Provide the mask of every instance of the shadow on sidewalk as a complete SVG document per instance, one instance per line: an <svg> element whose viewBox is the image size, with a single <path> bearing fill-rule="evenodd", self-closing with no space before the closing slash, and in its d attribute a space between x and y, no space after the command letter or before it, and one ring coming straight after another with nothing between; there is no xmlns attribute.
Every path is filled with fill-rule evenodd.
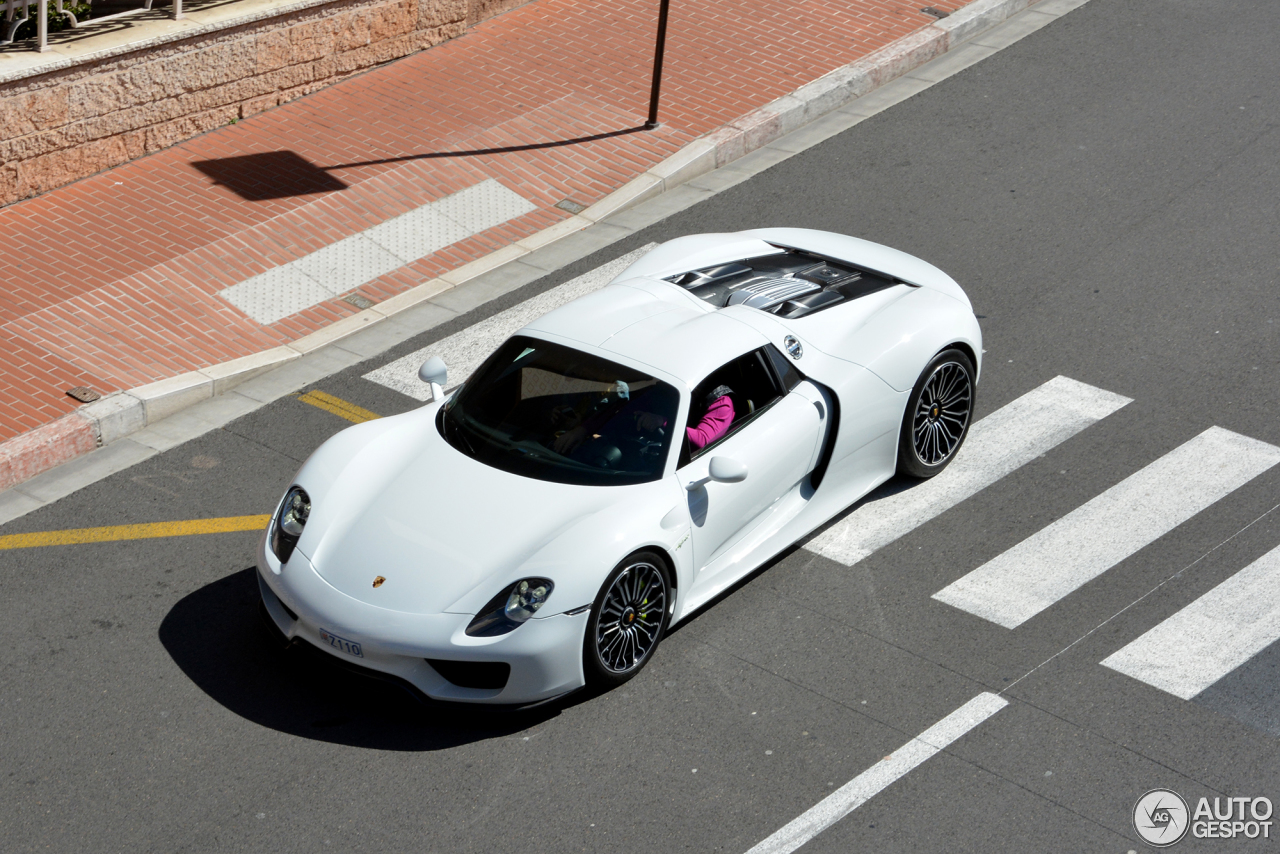
<svg viewBox="0 0 1280 854"><path fill-rule="evenodd" d="M324 166L316 165L293 151L284 150L192 162L192 166L213 180L215 184L226 187L248 202L345 190L350 186L329 173L338 170L422 160L486 156L557 148L624 136L646 130L642 125L629 128L568 139L501 147L423 153Z"/></svg>
<svg viewBox="0 0 1280 854"><path fill-rule="evenodd" d="M180 600L165 617L159 629L159 640L177 665L199 688L232 712L265 727L308 739L381 750L434 751L519 733L558 715L566 700L522 712L449 704L425 705L397 686L352 673L330 663L323 653L308 654L308 648L283 647L261 622L256 569L248 568L199 589Z"/></svg>
<svg viewBox="0 0 1280 854"><path fill-rule="evenodd" d="M284 150L193 162L192 166L212 179L215 184L226 187L246 201L258 201L346 190L349 185L292 151Z"/></svg>

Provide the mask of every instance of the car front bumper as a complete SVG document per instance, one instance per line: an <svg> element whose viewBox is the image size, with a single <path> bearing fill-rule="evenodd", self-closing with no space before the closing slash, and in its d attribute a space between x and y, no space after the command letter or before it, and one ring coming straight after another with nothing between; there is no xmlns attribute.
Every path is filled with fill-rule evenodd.
<svg viewBox="0 0 1280 854"><path fill-rule="evenodd" d="M258 545L258 577L265 609L286 640L302 640L347 664L373 670L402 680L431 699L492 704L529 704L564 694L583 686L582 645L589 612L535 617L508 634L492 637L471 637L464 633L473 616L460 614L415 614L381 608L353 599L325 582L302 553L295 550L284 567L268 547L269 529ZM427 659L461 662L502 662L510 665L510 675L503 688L468 688L450 682L428 663ZM322 633L359 646L359 656L341 642L336 646L322 640Z"/></svg>

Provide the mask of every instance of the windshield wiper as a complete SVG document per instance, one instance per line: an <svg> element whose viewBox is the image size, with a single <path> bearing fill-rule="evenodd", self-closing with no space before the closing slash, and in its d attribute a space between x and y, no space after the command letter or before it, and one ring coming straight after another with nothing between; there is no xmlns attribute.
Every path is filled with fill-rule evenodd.
<svg viewBox="0 0 1280 854"><path fill-rule="evenodd" d="M452 435L463 447L464 451L474 458L478 457L474 447L466 436L464 431L460 422L456 423L452 421L453 417L449 410L444 410L443 415L442 422L446 427L446 429L451 429Z"/></svg>
<svg viewBox="0 0 1280 854"><path fill-rule="evenodd" d="M530 440L525 440L517 443L513 442L510 447L512 451L527 456L534 457L554 463L558 463L561 459L569 459L536 441Z"/></svg>

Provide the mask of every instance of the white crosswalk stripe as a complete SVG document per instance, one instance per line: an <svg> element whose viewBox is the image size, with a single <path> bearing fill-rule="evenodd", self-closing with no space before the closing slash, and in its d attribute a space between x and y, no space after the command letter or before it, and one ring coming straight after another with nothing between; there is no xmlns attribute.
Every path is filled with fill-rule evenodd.
<svg viewBox="0 0 1280 854"><path fill-rule="evenodd" d="M1191 699L1280 638L1280 548L1276 548L1257 560L1103 661L1103 665L1184 699Z"/></svg>
<svg viewBox="0 0 1280 854"><path fill-rule="evenodd" d="M863 772L788 824L750 849L746 854L791 854L817 835L840 820L1008 705L1008 700L988 692L977 696L915 738L904 744L880 762Z"/></svg>
<svg viewBox="0 0 1280 854"><path fill-rule="evenodd" d="M374 370L363 377L423 402L431 395L428 387L418 379L417 372L427 357L434 355L441 357L447 365L449 386L455 386L466 380L488 355L523 326L552 310L578 297L601 288L656 245L651 243L450 336Z"/></svg>
<svg viewBox="0 0 1280 854"><path fill-rule="evenodd" d="M934 478L893 494L874 494L857 509L805 545L809 550L850 566L940 514L1129 403L1131 399L1059 375L973 424L964 446L949 467Z"/></svg>
<svg viewBox="0 0 1280 854"><path fill-rule="evenodd" d="M932 597L1012 630L1279 462L1280 448L1214 426L934 595Z"/></svg>

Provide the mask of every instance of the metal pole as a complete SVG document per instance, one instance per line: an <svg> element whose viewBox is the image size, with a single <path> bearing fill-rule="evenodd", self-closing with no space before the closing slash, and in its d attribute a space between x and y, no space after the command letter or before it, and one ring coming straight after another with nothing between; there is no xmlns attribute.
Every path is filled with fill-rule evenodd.
<svg viewBox="0 0 1280 854"><path fill-rule="evenodd" d="M48 50L47 13L47 0L40 0L38 8L39 18L37 22L38 48L38 52L45 52Z"/></svg>
<svg viewBox="0 0 1280 854"><path fill-rule="evenodd" d="M660 0L660 6L651 93L649 113L645 128L651 130L659 127L658 116L658 107L660 94L661 78L667 25L669 9L669 0Z"/></svg>

